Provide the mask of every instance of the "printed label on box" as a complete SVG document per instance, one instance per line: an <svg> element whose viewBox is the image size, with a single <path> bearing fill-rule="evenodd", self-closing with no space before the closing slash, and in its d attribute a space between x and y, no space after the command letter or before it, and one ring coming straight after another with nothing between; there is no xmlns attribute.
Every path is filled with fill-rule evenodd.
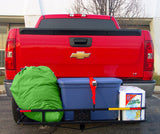
<svg viewBox="0 0 160 134"><path fill-rule="evenodd" d="M126 107L141 107L141 104L142 94L128 94L130 93L126 94ZM125 111L125 115L127 120L140 120L141 118L141 111L139 110L128 110L130 111Z"/></svg>

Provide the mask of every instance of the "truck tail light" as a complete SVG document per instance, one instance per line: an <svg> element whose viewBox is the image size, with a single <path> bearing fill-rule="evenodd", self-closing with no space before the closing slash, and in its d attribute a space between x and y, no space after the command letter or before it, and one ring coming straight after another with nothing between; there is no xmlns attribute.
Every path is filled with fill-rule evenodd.
<svg viewBox="0 0 160 134"><path fill-rule="evenodd" d="M69 14L69 17L87 17L87 15L85 14Z"/></svg>
<svg viewBox="0 0 160 134"><path fill-rule="evenodd" d="M154 52L153 45L152 41L145 41L145 51L144 66L144 71L153 71L154 69Z"/></svg>
<svg viewBox="0 0 160 134"><path fill-rule="evenodd" d="M8 36L7 41L6 48L5 63L6 70L15 70L16 68L16 31L18 30L14 29L11 29Z"/></svg>

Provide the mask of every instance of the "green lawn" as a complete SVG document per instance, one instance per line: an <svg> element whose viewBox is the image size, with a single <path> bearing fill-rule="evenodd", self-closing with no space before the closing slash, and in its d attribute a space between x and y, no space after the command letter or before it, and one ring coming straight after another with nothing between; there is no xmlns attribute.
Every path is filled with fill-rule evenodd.
<svg viewBox="0 0 160 134"><path fill-rule="evenodd" d="M153 79L156 80L156 85L160 85L160 75L154 74ZM5 78L5 76L0 76L0 85L2 85Z"/></svg>
<svg viewBox="0 0 160 134"><path fill-rule="evenodd" d="M153 79L156 80L156 85L160 85L160 75L154 74Z"/></svg>
<svg viewBox="0 0 160 134"><path fill-rule="evenodd" d="M3 85L3 82L5 78L5 76L0 76L0 85Z"/></svg>

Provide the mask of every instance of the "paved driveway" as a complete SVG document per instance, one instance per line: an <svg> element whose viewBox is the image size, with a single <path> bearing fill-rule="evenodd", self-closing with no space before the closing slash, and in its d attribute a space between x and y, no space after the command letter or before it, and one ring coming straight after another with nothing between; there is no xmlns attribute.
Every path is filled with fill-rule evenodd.
<svg viewBox="0 0 160 134"><path fill-rule="evenodd" d="M12 117L11 106L11 99L5 96L0 96L0 134L53 134L51 133L60 134L81 134L79 133L87 134L85 133L92 134L159 134L160 132L160 99L160 95L155 95L155 97L148 98L146 102L147 108L146 112L147 116L147 120L146 122L130 124L101 124L104 127L87 130L86 129L83 133L79 130L75 130L64 128L47 127L37 126L18 125L13 121ZM89 124L91 125L87 125L86 127L94 127L100 124ZM77 127L78 129L78 125L64 125L64 127L70 126L68 127Z"/></svg>

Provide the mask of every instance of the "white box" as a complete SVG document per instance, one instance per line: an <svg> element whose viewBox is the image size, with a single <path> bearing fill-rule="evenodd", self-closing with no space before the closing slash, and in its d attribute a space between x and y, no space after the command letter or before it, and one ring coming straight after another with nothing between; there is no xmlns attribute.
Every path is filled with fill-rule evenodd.
<svg viewBox="0 0 160 134"><path fill-rule="evenodd" d="M133 107L145 107L145 91L137 87L131 86L121 86L119 92L119 106L120 108ZM122 120L125 121L130 121L134 120L132 121L139 120L145 120L145 110L126 110L122 111ZM119 114L119 121L120 119L120 112Z"/></svg>

